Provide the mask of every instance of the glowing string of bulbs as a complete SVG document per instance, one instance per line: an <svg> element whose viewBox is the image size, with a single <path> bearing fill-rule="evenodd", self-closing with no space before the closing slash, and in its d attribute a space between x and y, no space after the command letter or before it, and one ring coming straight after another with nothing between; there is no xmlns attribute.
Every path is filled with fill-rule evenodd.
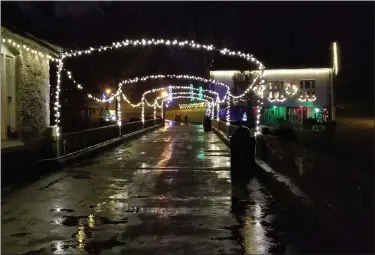
<svg viewBox="0 0 375 255"><path fill-rule="evenodd" d="M39 58L43 58L49 61L55 62L57 63L59 59L57 58L52 57L51 55L47 54L35 49L31 48L25 44L21 44L11 39L2 37L2 43L5 44L7 44L16 48L21 52L27 52L35 55L35 57Z"/></svg>
<svg viewBox="0 0 375 255"><path fill-rule="evenodd" d="M63 62L62 64L63 59L78 56L84 54L88 55L94 52L98 51L98 52L126 47L137 46L153 46L164 45L168 47L172 46L177 47L189 47L192 49L202 49L208 51L218 51L220 54L242 58L257 65L259 70L261 71L259 76L254 79L252 84L247 88L243 94L233 97L240 98L244 96L248 93L255 82L257 81L258 77L263 78L264 65L252 55L240 52L241 51L236 52L225 48L221 50L218 49L212 45L205 45L197 43L193 41L180 41L176 40L152 39L151 40L145 39L140 40L126 40L119 42L113 42L112 45L101 46L97 48L91 47L85 50L81 50L66 52L61 54L61 68L58 69L58 74L60 74L62 70ZM56 115L56 127L59 122L59 115ZM58 75L57 82L59 87L60 83L60 75ZM119 94L117 90L115 95L119 98ZM230 92L226 92L228 96L231 96ZM60 96L56 95L56 100L58 100ZM265 80L261 80L261 84L263 84ZM142 98L142 103L144 106L144 101ZM57 108L56 113L60 113ZM230 100L228 100L228 105L230 104ZM58 94L60 91L58 86L58 88ZM120 87L121 90L121 84Z"/></svg>
<svg viewBox="0 0 375 255"><path fill-rule="evenodd" d="M187 98L191 98L193 97L201 101L205 101L208 105L212 103L214 99L212 97L206 96L203 95L203 98L199 98L199 96L197 93L183 92L172 93L178 95L174 96L173 95L173 99ZM157 104L157 102L160 98L164 102L168 100L168 95L166 96L159 96L155 98L155 104ZM162 104L161 105L161 115L163 116L163 102ZM144 114L142 117L142 121L144 122ZM154 116L156 113L157 112L154 112ZM156 111L155 107L154 110L155 111Z"/></svg>
<svg viewBox="0 0 375 255"><path fill-rule="evenodd" d="M165 78L176 79L185 79L194 80L206 83L209 83L225 87L229 90L229 86L223 83L214 80L202 78L202 77L188 75L182 74L167 74L165 75L161 74L159 75L150 75L141 77L137 77L125 80L120 82L119 85L119 89L121 89L123 84L128 84L135 83L141 81L146 81L150 79L161 79ZM113 101L116 96L120 94L117 90L110 98L106 99L96 98L98 97L93 96L89 93L86 92L88 97L100 103L104 103L108 102ZM83 85L75 81L71 71L64 69L66 73L68 78L75 84L77 84L77 89L81 90L85 90L84 89ZM204 89L202 91L219 95L216 91ZM224 102L226 98L226 94L220 101L220 102ZM172 85L172 89L177 89L173 87ZM189 87L190 89L189 85L184 87ZM149 106L153 106L150 103Z"/></svg>

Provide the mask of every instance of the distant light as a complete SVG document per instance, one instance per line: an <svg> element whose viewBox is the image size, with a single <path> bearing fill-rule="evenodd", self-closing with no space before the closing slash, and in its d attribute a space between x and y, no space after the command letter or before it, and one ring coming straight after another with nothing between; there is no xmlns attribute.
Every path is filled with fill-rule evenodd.
<svg viewBox="0 0 375 255"><path fill-rule="evenodd" d="M333 67L335 74L336 76L338 72L338 58L337 43L335 42L333 42Z"/></svg>
<svg viewBox="0 0 375 255"><path fill-rule="evenodd" d="M110 94L111 93L111 89L106 89L105 93L106 91L106 94Z"/></svg>
<svg viewBox="0 0 375 255"><path fill-rule="evenodd" d="M315 108L315 112L317 113L321 111L320 110L319 108Z"/></svg>
<svg viewBox="0 0 375 255"><path fill-rule="evenodd" d="M276 107L277 106L273 106L274 110Z"/></svg>
<svg viewBox="0 0 375 255"><path fill-rule="evenodd" d="M112 120L116 120L116 116L112 116Z"/></svg>
<svg viewBox="0 0 375 255"><path fill-rule="evenodd" d="M301 69L265 69L264 72L264 77L266 77L269 75L295 75L316 74L324 74L328 73L333 69L329 68L305 68ZM227 70L229 71L211 71L210 74L215 78L221 78L220 76L232 77L237 71ZM261 72L259 71L253 71L258 74Z"/></svg>
<svg viewBox="0 0 375 255"><path fill-rule="evenodd" d="M161 94L162 97L168 97L168 92L164 91L162 91Z"/></svg>

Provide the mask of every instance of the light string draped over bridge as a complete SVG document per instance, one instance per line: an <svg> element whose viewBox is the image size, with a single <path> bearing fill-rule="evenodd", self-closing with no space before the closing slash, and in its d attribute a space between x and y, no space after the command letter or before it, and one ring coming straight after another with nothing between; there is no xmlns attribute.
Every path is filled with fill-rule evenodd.
<svg viewBox="0 0 375 255"><path fill-rule="evenodd" d="M108 98L98 98L87 92L86 93L89 98L94 100L100 103L104 103L113 101L115 97L116 97L120 94L119 91L124 84L129 84L138 82L142 81L146 81L150 79L163 79L167 78L172 79L187 80L191 80L200 81L206 83L222 86L229 90L229 86L221 82L214 80L208 79L201 77L183 74L167 74L165 75L161 74L156 75L150 75L141 77L137 77L125 80L119 83L119 89ZM71 71L64 69L66 73L68 78L75 84L76 84L76 88L80 90L84 90L83 85L77 82L74 78ZM220 103L225 102L227 94L227 92L224 97L220 99ZM213 90L208 90L204 90L205 91L211 93L218 93Z"/></svg>
<svg viewBox="0 0 375 255"><path fill-rule="evenodd" d="M57 86L55 98L58 106L59 104L59 100L61 77L61 73L63 69L63 63L64 59L85 55L89 55L95 52L99 52L127 47L156 47L162 45L166 47L188 48L196 50L201 50L210 52L215 51L223 55L241 58L256 65L259 71L253 81L242 94L233 96L230 92L227 91L227 95L232 96L236 98L240 98L246 95L256 82L260 81L261 86L264 83L263 76L264 65L251 54L238 51L234 51L229 49L219 49L212 45L206 45L198 43L194 41L185 41L158 39L151 39L129 40L128 39L120 42L113 42L112 44L98 47L90 47L84 50L69 51L61 54L59 61L57 77ZM55 123L56 130L58 130L60 121L60 111L59 107L55 107ZM114 96L119 99L121 94L118 90ZM120 117L118 123L122 122ZM58 131L56 136L59 136Z"/></svg>
<svg viewBox="0 0 375 255"><path fill-rule="evenodd" d="M168 96L172 96L173 100L174 99L178 98L178 96L186 95L191 97L198 98L199 100L200 96L198 93L192 92L194 93L188 92L173 92L172 95L167 95L158 97L154 100L154 104L150 105L151 106L157 105L160 106L157 103L158 99L163 98L167 101L168 99L169 101ZM207 100L211 104L215 104L214 99L213 97L205 95L203 95L202 99ZM144 103L140 105L142 106L141 120L144 124L145 119L144 112ZM142 97L142 101L143 103L145 99L146 98ZM154 111L157 111L156 110L156 108L154 106ZM154 116L156 113L154 112ZM144 94L145 95L146 91Z"/></svg>

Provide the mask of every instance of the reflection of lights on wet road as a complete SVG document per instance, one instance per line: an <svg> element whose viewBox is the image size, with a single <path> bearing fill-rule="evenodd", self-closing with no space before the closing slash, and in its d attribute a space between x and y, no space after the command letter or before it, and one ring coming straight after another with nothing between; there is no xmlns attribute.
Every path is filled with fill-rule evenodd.
<svg viewBox="0 0 375 255"><path fill-rule="evenodd" d="M55 251L54 254L64 252L64 251L63 247L64 249L63 242L61 241L57 241L53 244L54 246Z"/></svg>
<svg viewBox="0 0 375 255"><path fill-rule="evenodd" d="M82 250L84 250L85 245L84 243L86 236L84 232L84 226L82 225L80 225L78 229L77 235L76 236L78 243L78 248Z"/></svg>
<svg viewBox="0 0 375 255"><path fill-rule="evenodd" d="M142 163L141 166L141 168L149 168L150 166L150 165L146 163Z"/></svg>
<svg viewBox="0 0 375 255"><path fill-rule="evenodd" d="M63 223L63 219L61 218L55 218L53 221L53 223L57 225L61 225Z"/></svg>
<svg viewBox="0 0 375 255"><path fill-rule="evenodd" d="M244 244L247 253L254 254L266 254L267 250L267 244L269 243L265 234L265 228L261 225L259 220L261 216L261 207L257 202L254 207L253 213L249 210L246 211L245 218L245 224L243 232ZM254 221L251 216L254 216Z"/></svg>
<svg viewBox="0 0 375 255"><path fill-rule="evenodd" d="M109 196L110 199L128 199L129 197L129 192L127 191L122 191L118 193L113 195Z"/></svg>
<svg viewBox="0 0 375 255"><path fill-rule="evenodd" d="M216 175L217 173L218 178L223 179L231 180L230 179L230 172L228 171L215 171Z"/></svg>
<svg viewBox="0 0 375 255"><path fill-rule="evenodd" d="M198 159L204 159L205 158L204 149L205 148L201 148L199 151L198 155L197 156Z"/></svg>
<svg viewBox="0 0 375 255"><path fill-rule="evenodd" d="M94 228L95 224L95 219L93 215L89 215L88 218L88 224L90 228Z"/></svg>
<svg viewBox="0 0 375 255"><path fill-rule="evenodd" d="M157 163L156 167L163 167L167 166L168 162L171 158L173 150L174 143L172 142L171 141L167 147L166 146L161 156L161 160Z"/></svg>

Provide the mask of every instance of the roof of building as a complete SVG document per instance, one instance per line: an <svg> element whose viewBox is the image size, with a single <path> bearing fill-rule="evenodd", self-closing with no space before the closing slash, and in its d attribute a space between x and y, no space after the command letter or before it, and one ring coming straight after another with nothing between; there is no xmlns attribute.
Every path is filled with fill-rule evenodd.
<svg viewBox="0 0 375 255"><path fill-rule="evenodd" d="M53 44L37 37L31 34L24 31L22 31L14 27L8 26L1 26L3 32L3 29L9 33L17 34L17 35L33 41L34 42L38 44L42 47L47 49L48 50L53 54L56 56L57 56L64 51L63 47Z"/></svg>

